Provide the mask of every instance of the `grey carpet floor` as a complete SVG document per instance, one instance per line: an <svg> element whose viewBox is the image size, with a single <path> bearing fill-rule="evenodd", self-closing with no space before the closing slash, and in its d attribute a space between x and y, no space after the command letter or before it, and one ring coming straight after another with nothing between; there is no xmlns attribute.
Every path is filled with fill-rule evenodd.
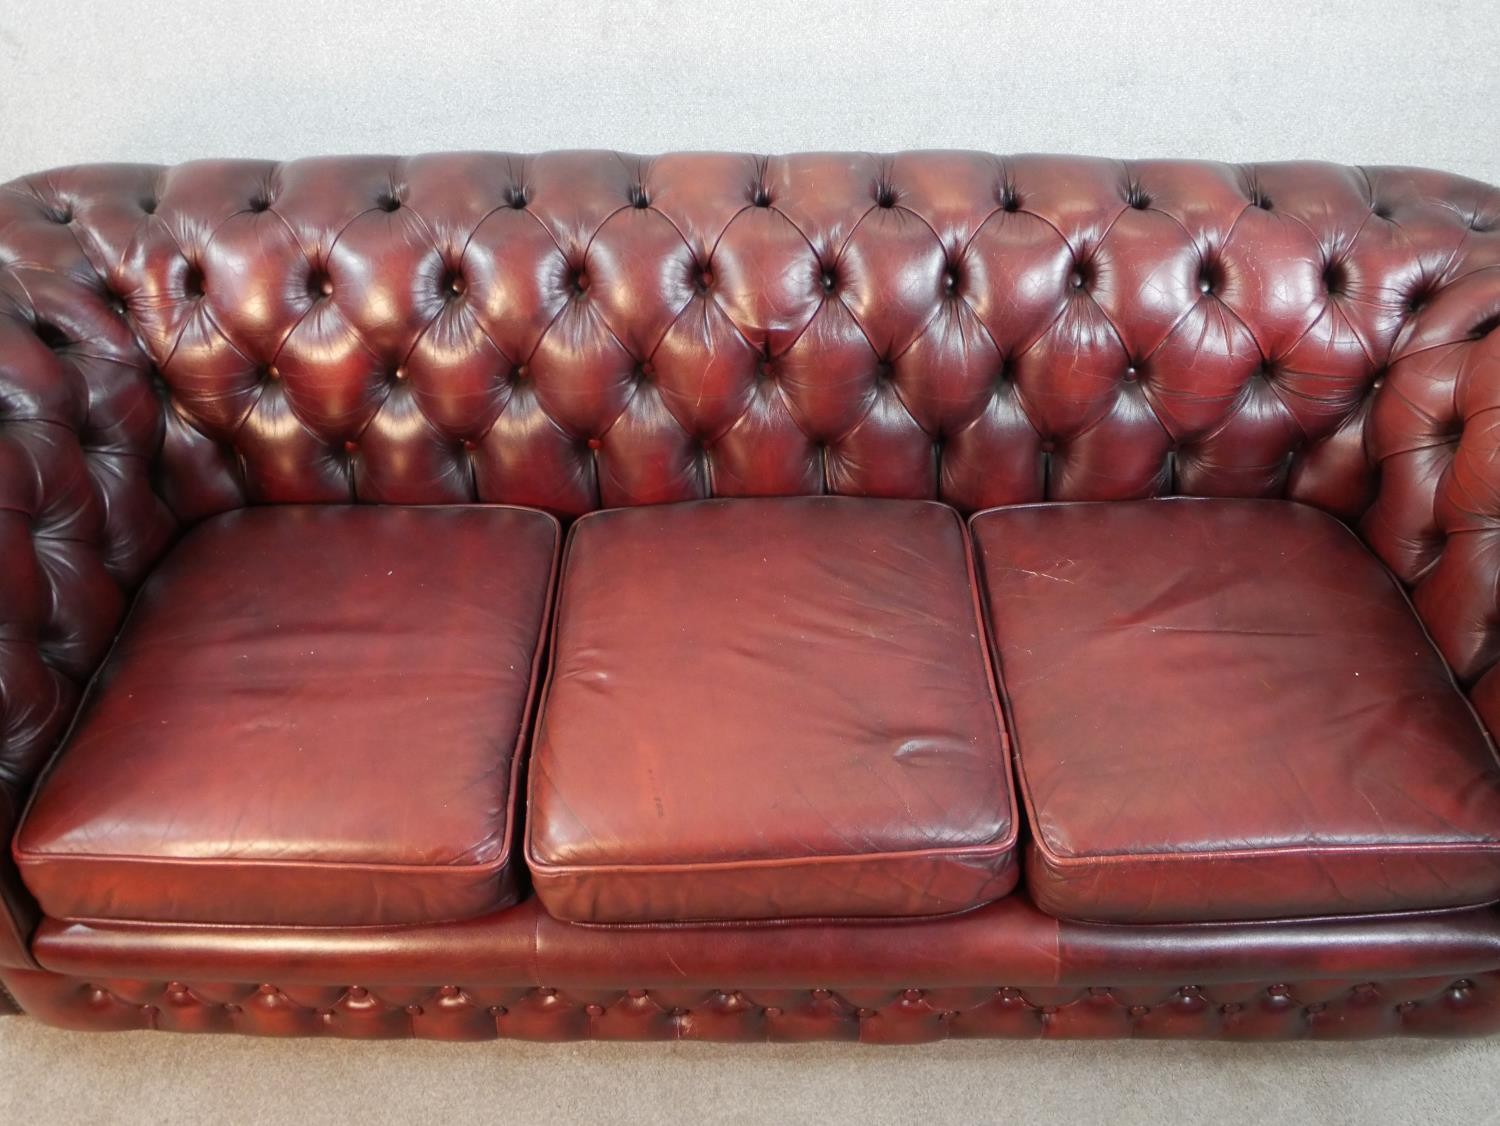
<svg viewBox="0 0 1500 1126"><path fill-rule="evenodd" d="M1395 1041L1342 1044L1052 1043L958 1042L909 1048L874 1048L849 1045L570 1044L281 1041L149 1033L86 1035L65 1033L24 1018L0 1019L0 1124L188 1123L199 1124L438 1124L719 1123L922 1124L1065 1123L1071 1126L1196 1123L1500 1123L1500 1038L1490 1041Z"/></svg>

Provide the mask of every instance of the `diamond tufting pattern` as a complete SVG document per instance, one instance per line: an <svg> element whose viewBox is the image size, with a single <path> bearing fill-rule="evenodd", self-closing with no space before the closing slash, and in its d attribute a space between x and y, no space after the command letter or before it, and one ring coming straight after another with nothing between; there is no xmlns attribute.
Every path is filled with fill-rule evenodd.
<svg viewBox="0 0 1500 1126"><path fill-rule="evenodd" d="M92 982L38 971L14 971L11 983L24 1007L54 1025L103 1031L152 1030L365 1038L584 1040L851 1041L898 1044L962 1038L1098 1038L1350 1039L1396 1035L1476 1034L1500 1029L1500 971L1459 978L1126 988L1058 986L1027 988L705 990L697 989L564 990L548 987L293 987L129 981Z"/></svg>
<svg viewBox="0 0 1500 1126"><path fill-rule="evenodd" d="M8 827L110 640L130 591L179 529L208 515L252 503L497 501L574 515L598 507L747 494L835 493L939 498L966 510L1018 501L1187 495L1291 497L1349 519L1404 582L1433 637L1486 716L1500 722L1500 422L1500 191L1440 172L1303 163L1253 166L963 153L638 156L579 152L202 162L173 167L85 165L0 186L0 698L0 826ZM33 910L6 867L0 963L23 963Z"/></svg>

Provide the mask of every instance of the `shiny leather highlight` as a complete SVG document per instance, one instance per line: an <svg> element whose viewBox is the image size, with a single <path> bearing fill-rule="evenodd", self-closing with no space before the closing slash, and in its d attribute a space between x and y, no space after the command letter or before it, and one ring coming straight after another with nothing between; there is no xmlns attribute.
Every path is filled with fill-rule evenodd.
<svg viewBox="0 0 1500 1126"><path fill-rule="evenodd" d="M517 782L560 536L556 521L538 512L502 507L277 507L244 509L204 522L185 538L148 580L53 769L41 786L14 844L21 874L48 914L57 918L118 918L186 922L372 925L479 915L515 901L519 857L512 861Z"/></svg>
<svg viewBox="0 0 1500 1126"><path fill-rule="evenodd" d="M923 915L963 910L1009 893L1017 879L1015 800L975 597L969 545L958 514L939 503L848 498L727 499L599 512L576 522L567 543L551 675L531 762L526 853L537 894L555 917L592 923Z"/></svg>

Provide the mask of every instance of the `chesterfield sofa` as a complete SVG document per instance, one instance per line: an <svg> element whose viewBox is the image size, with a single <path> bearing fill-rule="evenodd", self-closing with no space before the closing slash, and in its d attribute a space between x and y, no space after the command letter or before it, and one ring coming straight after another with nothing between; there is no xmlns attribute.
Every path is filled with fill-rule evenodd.
<svg viewBox="0 0 1500 1126"><path fill-rule="evenodd" d="M0 828L0 1007L68 1028L376 1037L923 1041L953 1037L1321 1038L1493 1033L1500 1022L1500 692L1500 190L1440 172L1303 163L1244 166L963 153L637 156L593 152L70 167L0 186Z"/></svg>

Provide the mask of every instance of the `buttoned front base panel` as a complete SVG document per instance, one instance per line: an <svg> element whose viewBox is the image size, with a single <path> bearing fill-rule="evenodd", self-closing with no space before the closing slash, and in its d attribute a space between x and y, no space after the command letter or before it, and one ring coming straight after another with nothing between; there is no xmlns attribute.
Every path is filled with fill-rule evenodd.
<svg viewBox="0 0 1500 1126"><path fill-rule="evenodd" d="M1016 817L1005 746L982 633L966 532L955 510L935 503L855 498L803 497L720 500L599 512L575 523L565 554L551 677L531 761L527 856L537 894L557 917L587 923L930 915L962 910L1004 895L1014 886Z"/></svg>
<svg viewBox="0 0 1500 1126"><path fill-rule="evenodd" d="M519 752L536 680L559 539L557 522L543 513L503 507L289 506L239 510L196 527L149 579L51 774L45 778L15 840L15 854L25 883L53 917L146 919L168 922L366 925L438 920L485 913L515 900L512 855Z"/></svg>
<svg viewBox="0 0 1500 1126"><path fill-rule="evenodd" d="M1039 906L1063 917L1117 922L1197 922L1473 906L1500 898L1500 774L1491 744L1396 583L1346 526L1310 507L1274 500L1173 499L1099 504L1045 504L993 510L972 518L1021 784L1031 814L1026 883Z"/></svg>
<svg viewBox="0 0 1500 1126"><path fill-rule="evenodd" d="M558 923L531 901L486 918L441 926L358 930L176 927L44 922L35 947L44 970L2 969L0 980L25 1010L47 1023L75 1029L231 1032L261 1035L367 1037L785 1041L831 1039L897 1043L973 1037L1105 1037L1275 1039L1486 1034L1500 1029L1500 915L1489 909L1390 918L1180 927L1060 924L1014 896L962 916L905 923L600 928Z"/></svg>

